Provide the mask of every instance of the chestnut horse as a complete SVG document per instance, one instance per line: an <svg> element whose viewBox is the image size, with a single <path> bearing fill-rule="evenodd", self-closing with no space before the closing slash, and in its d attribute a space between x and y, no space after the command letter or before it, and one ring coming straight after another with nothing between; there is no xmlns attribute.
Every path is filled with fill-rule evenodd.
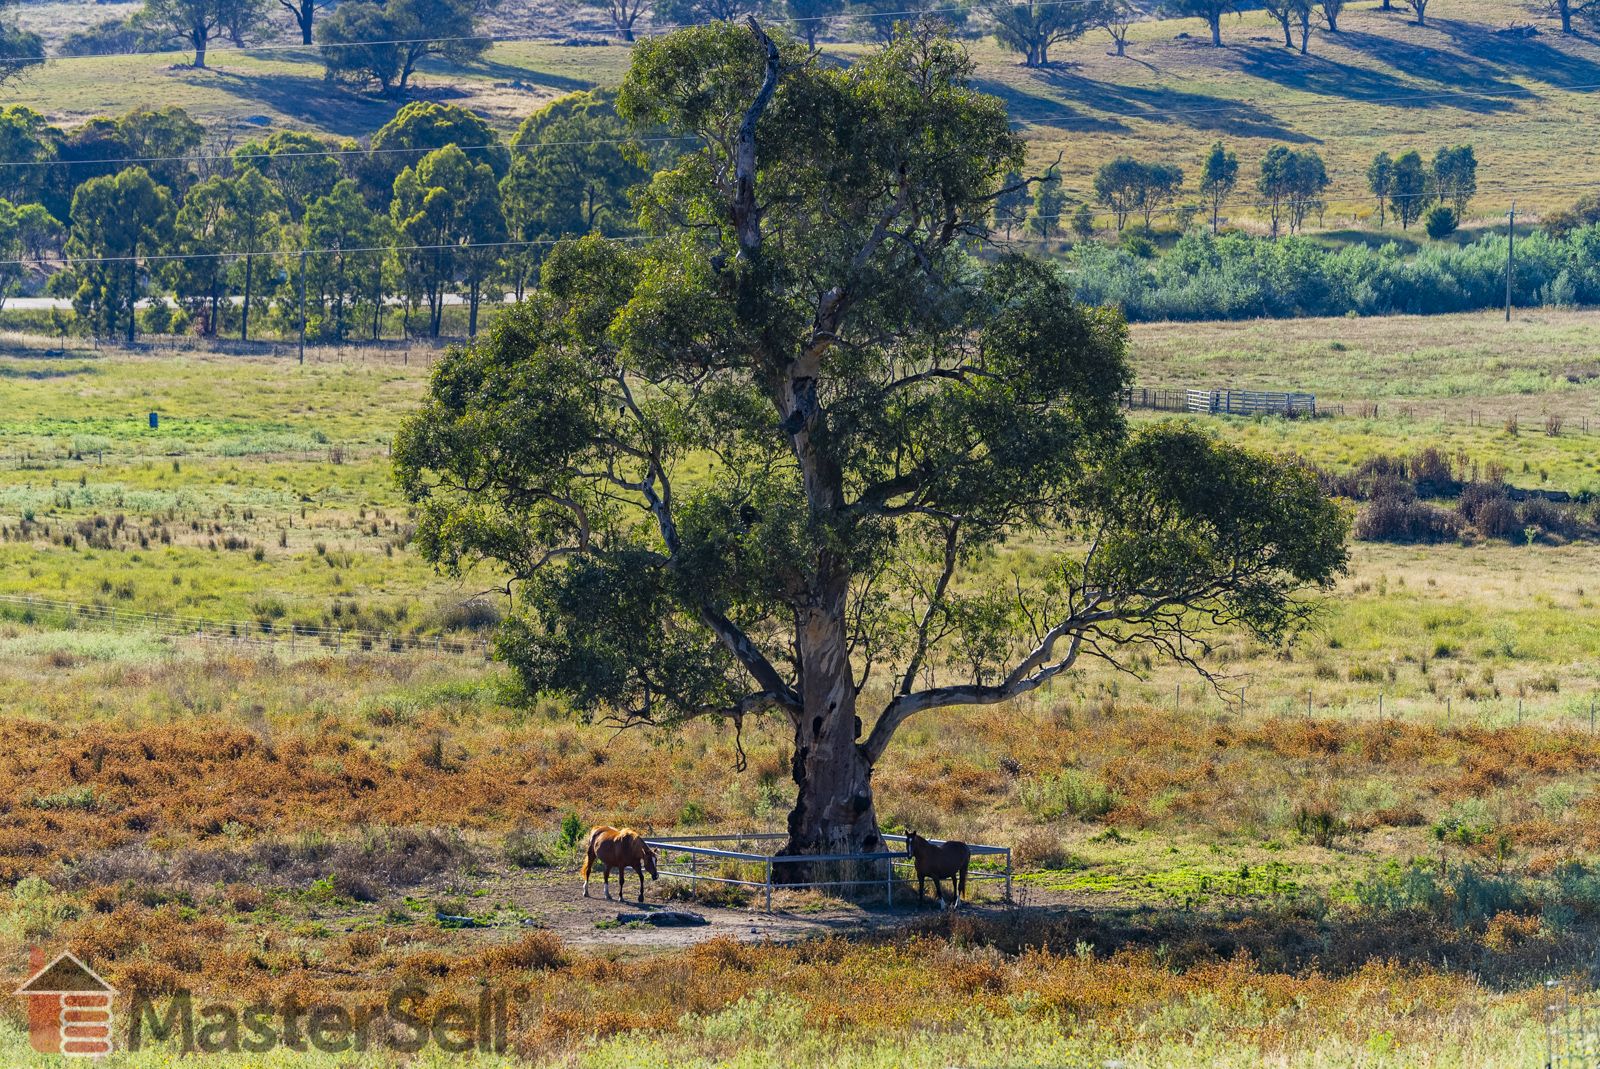
<svg viewBox="0 0 1600 1069"><path fill-rule="evenodd" d="M657 879L656 856L640 834L629 828L620 829L608 826L599 826L592 829L588 839L587 854L582 873L584 881L584 897L589 897L589 881L592 867L597 859L604 865L605 898L610 901L609 876L613 868L618 870L619 898L625 898L624 882L627 868L632 867L639 873L640 889L638 901L644 904L644 874L647 870L652 880Z"/></svg>
<svg viewBox="0 0 1600 1069"><path fill-rule="evenodd" d="M970 861L970 849L965 842L949 840L937 845L908 829L906 835L908 856L912 857L919 884L919 903L924 896L926 879L932 878L935 883L936 896L943 905L941 880L951 879L953 896L951 909L958 908L961 896L965 893L967 872Z"/></svg>

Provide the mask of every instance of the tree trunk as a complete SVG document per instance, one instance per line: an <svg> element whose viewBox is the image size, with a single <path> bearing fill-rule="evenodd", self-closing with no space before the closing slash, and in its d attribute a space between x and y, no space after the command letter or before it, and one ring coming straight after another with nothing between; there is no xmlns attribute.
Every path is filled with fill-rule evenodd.
<svg viewBox="0 0 1600 1069"><path fill-rule="evenodd" d="M1222 47L1222 41L1220 29L1221 19L1221 15L1218 14L1208 19L1211 32L1213 47Z"/></svg>
<svg viewBox="0 0 1600 1069"><path fill-rule="evenodd" d="M302 33L302 44L307 45L313 44L313 24L314 8L310 6L309 0L297 19Z"/></svg>
<svg viewBox="0 0 1600 1069"><path fill-rule="evenodd" d="M248 255L245 257L246 269L242 310L241 333L241 341L248 341L248 328L252 285L253 257Z"/></svg>
<svg viewBox="0 0 1600 1069"><path fill-rule="evenodd" d="M796 728L792 774L797 787L797 801L788 818L788 840L780 854L789 855L877 852L883 848L872 797L871 765L857 740L862 728L856 713L856 691L845 631L845 582L840 578L816 607L805 611L797 627L797 647L802 663L801 686L803 709ZM802 865L779 865L773 877L790 883L803 881Z"/></svg>
<svg viewBox="0 0 1600 1069"><path fill-rule="evenodd" d="M126 342L130 347L135 344L136 322L137 279L136 247L130 255L128 262L128 283L129 311L126 330Z"/></svg>
<svg viewBox="0 0 1600 1069"><path fill-rule="evenodd" d="M209 32L203 28L197 27L190 33L195 52L194 67L202 69L206 68L206 54L208 42Z"/></svg>
<svg viewBox="0 0 1600 1069"><path fill-rule="evenodd" d="M475 280L471 285L469 297L469 338L476 338L477 329L480 295L480 284Z"/></svg>

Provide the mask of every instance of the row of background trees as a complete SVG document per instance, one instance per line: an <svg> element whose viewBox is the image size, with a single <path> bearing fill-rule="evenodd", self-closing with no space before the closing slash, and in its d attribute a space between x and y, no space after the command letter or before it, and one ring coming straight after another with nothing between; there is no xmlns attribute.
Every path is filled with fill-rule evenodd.
<svg viewBox="0 0 1600 1069"><path fill-rule="evenodd" d="M263 301L295 305L304 286L310 337L338 340L381 329L384 308L399 296L409 328L435 337L441 332L447 295L461 294L474 333L484 292L522 294L535 275L545 244L563 235L619 231L629 216L628 194L660 160L627 138L607 93L593 92L565 96L528 117L507 143L478 115L453 105L419 101L405 106L365 146L282 130L221 151L205 147L204 130L179 108L144 109L65 132L22 105L0 110L0 210L0 286L13 293L25 272L48 270L49 261L64 257L68 265L48 278L49 292L71 297L80 324L98 335L135 335L137 302L148 294L171 294L143 313L151 330L190 329L207 337L233 331L246 340Z"/></svg>
<svg viewBox="0 0 1600 1069"><path fill-rule="evenodd" d="M1142 20L1164 17L1202 19L1215 46L1223 46L1226 18L1262 9L1281 25L1285 46L1307 52L1314 32L1339 33L1348 0L1085 0L1066 4L1055 0L781 0L578 0L580 4L601 10L620 39L632 41L641 18L650 15L653 25L685 25L732 19L759 12L790 21L793 32L814 47L821 37L842 36L888 40L896 24L920 12L935 13L957 33L989 35L1031 67L1049 66L1051 48L1096 30L1105 32L1116 55L1125 55L1132 28ZM403 93L420 62L433 56L464 63L481 55L490 44L481 22L497 0L147 0L142 10L127 18L110 20L68 37L62 51L77 54L181 47L192 51L194 66L206 67L208 49L219 40L239 47L285 33L308 45L318 42L329 79ZM1550 0L1550 12L1567 32L1600 26L1600 0ZM1384 0L1383 10L1403 9L1425 24L1430 0Z"/></svg>

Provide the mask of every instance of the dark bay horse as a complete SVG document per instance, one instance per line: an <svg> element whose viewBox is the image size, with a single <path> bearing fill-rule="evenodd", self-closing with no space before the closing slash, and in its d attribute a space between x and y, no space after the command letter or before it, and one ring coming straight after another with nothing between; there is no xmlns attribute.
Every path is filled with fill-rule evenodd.
<svg viewBox="0 0 1600 1069"><path fill-rule="evenodd" d="M597 859L604 867L605 898L610 901L609 876L613 868L618 870L619 898L625 898L624 883L627 869L631 867L639 873L640 889L638 901L644 903L644 875L647 870L652 880L658 879L655 853L645 842L643 836L629 828L620 829L608 826L599 826L592 829L588 839L587 853L582 872L584 883L584 896L589 898L589 881L592 868Z"/></svg>
<svg viewBox="0 0 1600 1069"><path fill-rule="evenodd" d="M913 859L919 885L919 903L924 896L926 880L931 878L935 883L936 896L943 905L941 880L951 879L953 896L950 908L955 909L965 891L968 867L970 862L970 849L965 842L949 840L937 845L908 829L906 834L908 855Z"/></svg>

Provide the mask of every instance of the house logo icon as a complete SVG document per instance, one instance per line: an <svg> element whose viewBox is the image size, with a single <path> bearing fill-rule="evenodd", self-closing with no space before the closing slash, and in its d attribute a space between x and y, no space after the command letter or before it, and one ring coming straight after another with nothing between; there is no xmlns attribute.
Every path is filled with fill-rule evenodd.
<svg viewBox="0 0 1600 1069"><path fill-rule="evenodd" d="M63 952L46 964L43 952L35 948L30 953L31 975L14 993L27 1000L31 1047L38 1052L71 1056L96 1057L111 1053L113 1044L112 1001L117 991L70 952Z"/></svg>

